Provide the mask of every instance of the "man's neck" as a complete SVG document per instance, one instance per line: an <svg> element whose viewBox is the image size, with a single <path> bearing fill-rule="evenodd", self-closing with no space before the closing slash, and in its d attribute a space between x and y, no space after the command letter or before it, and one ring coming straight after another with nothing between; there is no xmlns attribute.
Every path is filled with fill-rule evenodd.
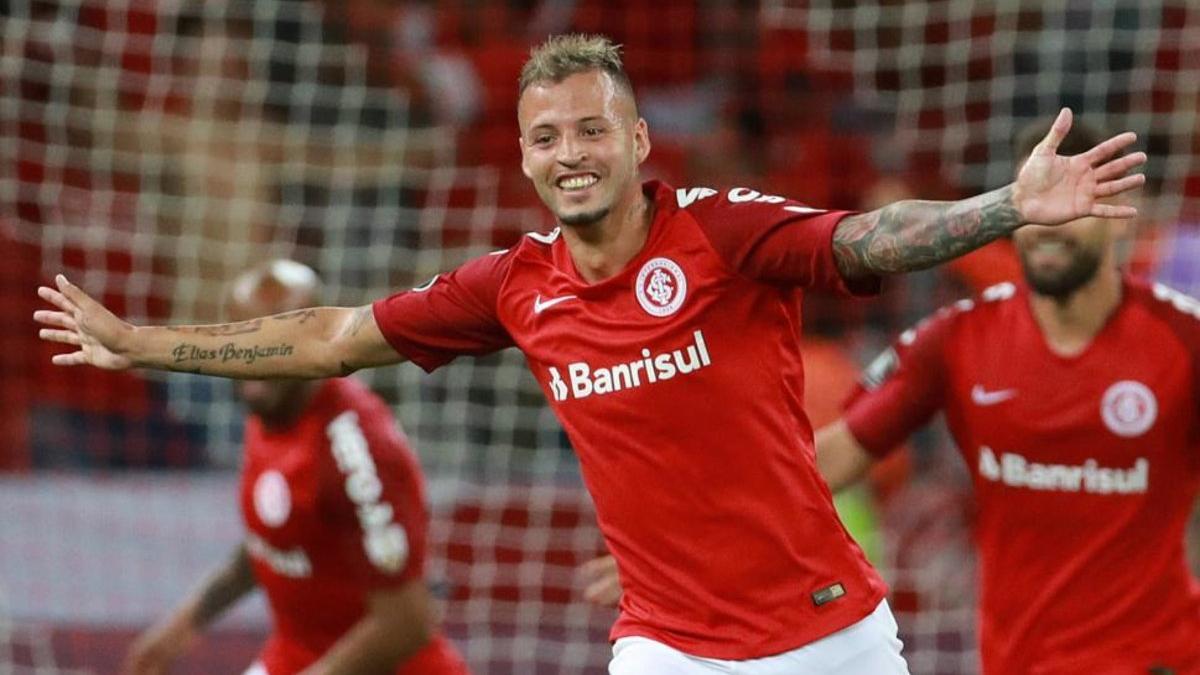
<svg viewBox="0 0 1200 675"><path fill-rule="evenodd" d="M1120 304L1122 297L1122 282L1120 273L1114 266L1104 266L1091 280L1068 296L1059 298L1031 293L1030 300L1032 312L1050 349L1060 356L1071 357L1082 353L1106 324Z"/></svg>
<svg viewBox="0 0 1200 675"><path fill-rule="evenodd" d="M596 283L616 275L642 250L648 237L651 222L654 216L654 206L652 200L642 194L640 184L632 193L618 202L610 213L598 222L584 226L565 225L560 229L578 273L587 283Z"/></svg>
<svg viewBox="0 0 1200 675"><path fill-rule="evenodd" d="M268 416L259 415L260 420L265 428L274 433L285 433L292 429L308 409L324 381L320 380L313 380L305 383L296 393L294 398L287 403L278 415Z"/></svg>

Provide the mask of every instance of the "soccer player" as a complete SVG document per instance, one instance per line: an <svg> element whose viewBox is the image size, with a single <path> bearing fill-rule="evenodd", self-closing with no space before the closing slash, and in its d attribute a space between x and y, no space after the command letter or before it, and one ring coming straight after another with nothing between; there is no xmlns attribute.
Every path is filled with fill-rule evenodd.
<svg viewBox="0 0 1200 675"><path fill-rule="evenodd" d="M44 338L79 348L54 357L55 364L165 368L238 378L321 377L409 359L428 371L460 356L519 346L572 441L596 507L598 521L626 588L615 628L612 673L864 673L907 673L882 581L840 525L814 461L811 426L803 410L798 301L804 287L872 292L880 275L928 267L984 244L1028 222L1061 223L1084 216L1131 217L1136 209L1099 200L1139 186L1144 178L1127 172L1146 160L1142 152L1110 159L1136 137L1125 133L1071 158L1055 153L1072 120L1066 109L1014 184L959 202L900 202L863 215L823 210L750 189L675 188L638 179L638 168L650 151L650 138L616 48L604 38L560 35L536 48L522 71L518 103L522 169L561 226L549 233L528 235L511 249L486 255L419 287L359 308L323 308L230 324L188 327L135 327L121 320L64 278L38 292L57 308L37 312Z"/></svg>
<svg viewBox="0 0 1200 675"><path fill-rule="evenodd" d="M1200 673L1200 590L1188 571L1182 536L1200 484L1200 302L1168 289L1121 277L1116 246L1125 234L1123 222L1086 217L1059 228L1026 227L1014 234L1026 285L1000 284L984 292L979 300L956 303L905 334L868 367L842 418L816 433L817 464L835 492L860 478L874 459L885 455L939 411L944 412L962 455L971 468L976 495L976 535L981 562L980 647L985 675L1109 673L1116 675L1191 675ZM587 600L604 605L616 604L622 593L614 559L609 555L583 564ZM1101 135L1092 128L1077 125L1059 148L1067 152L1089 148ZM1018 141L1018 156L1028 156L1045 127L1034 125Z"/></svg>
<svg viewBox="0 0 1200 675"><path fill-rule="evenodd" d="M434 604L423 577L427 521L423 481L417 461L385 404L362 384L350 379L241 381L238 392L251 412L246 425L240 504L247 534L228 560L170 614L137 639L126 658L126 674L143 675L163 673L207 625L257 586L265 591L273 621L273 630L250 674L261 675L360 673L399 673L417 675L466 675L466 666L448 641L438 633ZM228 315L234 319L291 311L297 326L313 319L308 309L319 297L319 283L313 270L293 261L274 260L242 275L233 284L227 298Z"/></svg>
<svg viewBox="0 0 1200 675"><path fill-rule="evenodd" d="M987 675L1200 674L1200 586L1188 571L1183 534L1200 487L1200 302L1172 290L1123 277L1118 267L1117 244L1126 229L1121 221L1089 216L1056 228L1027 226L1013 234L1026 283L996 285L976 299L951 305L905 333L868 367L841 420L817 432L817 462L834 491L858 478L866 468L941 411L972 476L976 509L975 534L980 566L979 637L983 670ZM1060 147L1068 153L1089 147L1100 135L1077 126ZM1018 142L1018 157L1036 153L1036 127Z"/></svg>

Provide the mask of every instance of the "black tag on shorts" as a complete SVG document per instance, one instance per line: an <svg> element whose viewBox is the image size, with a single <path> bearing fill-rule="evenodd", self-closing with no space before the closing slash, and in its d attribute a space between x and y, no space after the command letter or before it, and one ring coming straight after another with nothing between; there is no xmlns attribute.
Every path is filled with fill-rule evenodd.
<svg viewBox="0 0 1200 675"><path fill-rule="evenodd" d="M838 582L823 588L819 589L811 594L812 599L815 606L819 607L842 597L846 595L846 591L842 583Z"/></svg>

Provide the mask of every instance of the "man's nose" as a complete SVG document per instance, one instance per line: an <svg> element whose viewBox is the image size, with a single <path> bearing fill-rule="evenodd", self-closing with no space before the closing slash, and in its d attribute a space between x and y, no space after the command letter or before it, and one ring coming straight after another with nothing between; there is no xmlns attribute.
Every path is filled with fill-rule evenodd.
<svg viewBox="0 0 1200 675"><path fill-rule="evenodd" d="M578 164L586 158L586 152L582 144L568 135L559 142L556 155L556 160L560 163L566 166L573 166Z"/></svg>

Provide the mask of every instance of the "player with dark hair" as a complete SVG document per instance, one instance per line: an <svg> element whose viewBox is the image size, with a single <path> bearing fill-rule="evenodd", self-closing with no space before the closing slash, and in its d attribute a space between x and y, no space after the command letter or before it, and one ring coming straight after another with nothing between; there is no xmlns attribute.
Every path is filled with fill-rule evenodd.
<svg viewBox="0 0 1200 675"><path fill-rule="evenodd" d="M822 210L750 189L675 188L637 178L651 145L615 47L603 38L562 35L536 48L522 73L518 109L523 170L561 226L548 234L529 234L511 249L482 257L426 284L361 308L317 308L303 320L288 314L233 324L177 328L129 326L64 279L39 292L58 309L37 313L45 338L80 348L54 358L55 364L166 368L239 378L321 377L409 359L428 371L463 355L519 346L573 443L608 546L616 557L626 589L613 637L612 674L668 672L907 673L882 581L841 526L814 461L811 426L803 410L798 301L804 287L871 293L881 275L925 268L964 253L1030 222L1063 223L1084 216L1131 217L1137 210L1100 201L1141 185L1143 176L1126 174L1146 159L1142 153L1109 159L1136 138L1124 133L1072 158L1055 153L1072 120L1065 109L1014 184L959 202L899 202L865 214Z"/></svg>
<svg viewBox="0 0 1200 675"><path fill-rule="evenodd" d="M232 556L169 615L139 637L127 655L125 671L131 675L164 674L173 660L191 645L198 633L257 586L265 591L272 618L272 632L255 664L246 673L261 675L359 673L373 672L418 675L466 675L467 669L449 642L439 634L434 603L423 576L428 516L420 467L385 403L354 379L243 381L237 387L250 413L246 427L240 503L247 534ZM279 312L290 313L299 325L311 319L307 308L319 302L319 281L311 268L292 261L276 259L238 277L227 296L227 315L235 320Z"/></svg>

